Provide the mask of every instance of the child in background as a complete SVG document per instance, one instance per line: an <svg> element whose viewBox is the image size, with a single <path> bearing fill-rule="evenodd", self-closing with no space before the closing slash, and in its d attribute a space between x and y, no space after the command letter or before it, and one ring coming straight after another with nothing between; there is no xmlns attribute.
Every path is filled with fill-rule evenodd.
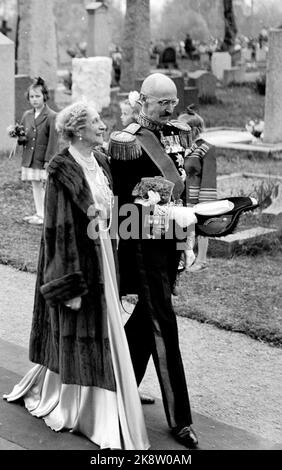
<svg viewBox="0 0 282 470"><path fill-rule="evenodd" d="M213 201L217 199L216 182L216 161L214 147L202 139L200 136L204 129L204 119L189 106L187 112L180 115L177 119L188 124L192 129L193 146L186 152L184 166L187 176L188 183L187 186L187 205L194 205L201 202ZM208 237L197 236L197 241L198 249L196 257L191 256L191 250L194 242L193 235L190 238L190 249L185 251L186 269L189 272L196 272L207 268Z"/></svg>
<svg viewBox="0 0 282 470"><path fill-rule="evenodd" d="M141 108L141 104L138 101L140 96L138 92L136 91L131 91L129 94L127 99L121 102L120 101L121 114L120 118L122 123L124 127L128 126L131 123L136 122L136 120Z"/></svg>
<svg viewBox="0 0 282 470"><path fill-rule="evenodd" d="M25 216L24 220L30 224L39 225L43 224L44 210L44 190L43 183L46 179L46 173L45 169L48 162L55 153L57 142L57 134L55 130L55 118L57 113L48 107L46 103L49 97L48 89L44 80L38 76L29 87L27 91L27 98L32 108L24 113L20 124L24 126L25 136L18 138L18 144L23 146L21 179L24 181L31 181L36 214L29 216Z"/></svg>

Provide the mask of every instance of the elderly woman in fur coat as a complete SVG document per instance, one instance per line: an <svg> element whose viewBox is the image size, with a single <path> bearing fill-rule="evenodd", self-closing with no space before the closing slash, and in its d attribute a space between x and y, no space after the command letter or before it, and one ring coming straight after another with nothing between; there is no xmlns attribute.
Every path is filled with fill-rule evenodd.
<svg viewBox="0 0 282 470"><path fill-rule="evenodd" d="M111 177L106 156L95 148L103 144L104 125L94 107L79 101L67 107L57 115L56 128L70 144L52 159L49 165L45 201L45 217L39 257L30 346L30 360L36 364L5 398L9 401L15 401L22 397L31 414L43 418L47 425L56 431L66 429L83 434L100 448L121 449L145 449L149 447L139 395L121 318L121 308L118 293L113 245L109 235L109 224L113 202Z"/></svg>

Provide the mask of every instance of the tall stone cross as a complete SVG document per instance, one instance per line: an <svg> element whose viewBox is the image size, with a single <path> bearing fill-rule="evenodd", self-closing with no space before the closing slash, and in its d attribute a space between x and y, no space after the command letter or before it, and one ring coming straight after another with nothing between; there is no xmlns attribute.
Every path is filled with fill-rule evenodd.
<svg viewBox="0 0 282 470"><path fill-rule="evenodd" d="M122 46L122 62L121 71L120 92L128 92L135 89L135 81L137 80L144 79L150 72L150 0L127 0L124 34Z"/></svg>
<svg viewBox="0 0 282 470"><path fill-rule="evenodd" d="M55 20L53 10L53 6L54 0L18 0L19 18L17 70L19 74L23 74L31 77L42 76L50 89L55 89L57 81L57 48L55 24Z"/></svg>
<svg viewBox="0 0 282 470"><path fill-rule="evenodd" d="M87 54L88 57L101 56L109 57L109 50L111 39L110 28L109 24L108 11L108 7L106 3L101 1L102 2L92 2L86 5L86 10L88 14Z"/></svg>
<svg viewBox="0 0 282 470"><path fill-rule="evenodd" d="M269 47L267 61L266 86L264 122L264 135L263 142L273 144L282 142L282 29L272 29L269 33Z"/></svg>

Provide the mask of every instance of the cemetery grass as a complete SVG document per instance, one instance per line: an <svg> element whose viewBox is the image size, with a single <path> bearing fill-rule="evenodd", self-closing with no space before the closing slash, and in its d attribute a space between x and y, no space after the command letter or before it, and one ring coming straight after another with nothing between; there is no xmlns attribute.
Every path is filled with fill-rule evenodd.
<svg viewBox="0 0 282 470"><path fill-rule="evenodd" d="M281 250L271 249L267 252L262 251L253 256L236 256L231 259L209 258L209 269L195 274L183 273L180 278L180 293L178 297L174 297L175 308L178 315L185 316L203 322L213 324L221 328L244 333L256 339L282 347L282 295L280 284L282 257ZM20 270L36 273L38 253L41 234L41 228L37 226L31 226L21 220L24 215L32 212L33 204L31 185L20 181L19 162L2 157L0 161L0 229L1 236L0 251L0 262Z"/></svg>
<svg viewBox="0 0 282 470"><path fill-rule="evenodd" d="M281 276L282 252L280 243L254 249L251 254L235 256L231 259L209 257L209 269L195 274L183 273L180 278L180 293L173 300L177 314L232 331L240 332L258 340L282 347L282 307ZM36 273L41 230L40 226L31 226L21 220L24 215L33 213L33 201L31 183L20 181L20 158L8 159L8 155L0 155L0 263L10 265L20 270ZM228 125L239 127L249 118L262 118L263 97L249 87L234 87L218 90L218 103L214 105L200 105L199 109L209 126ZM227 174L244 171L258 173L282 175L282 161L264 157L237 153L233 151L220 151L217 155L217 174ZM240 224L246 225L255 223L255 217L246 215Z"/></svg>

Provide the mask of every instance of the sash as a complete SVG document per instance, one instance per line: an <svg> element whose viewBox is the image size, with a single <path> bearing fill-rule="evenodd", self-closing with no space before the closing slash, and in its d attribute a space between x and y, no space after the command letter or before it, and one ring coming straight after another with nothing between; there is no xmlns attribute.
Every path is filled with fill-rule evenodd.
<svg viewBox="0 0 282 470"><path fill-rule="evenodd" d="M170 158L161 147L159 141L155 135L150 131L143 128L139 128L139 133L135 135L139 142L141 146L145 151L154 163L159 169L164 177L173 183L174 183L174 187L172 193L175 200L179 199L185 188L184 182L182 180L173 162Z"/></svg>

